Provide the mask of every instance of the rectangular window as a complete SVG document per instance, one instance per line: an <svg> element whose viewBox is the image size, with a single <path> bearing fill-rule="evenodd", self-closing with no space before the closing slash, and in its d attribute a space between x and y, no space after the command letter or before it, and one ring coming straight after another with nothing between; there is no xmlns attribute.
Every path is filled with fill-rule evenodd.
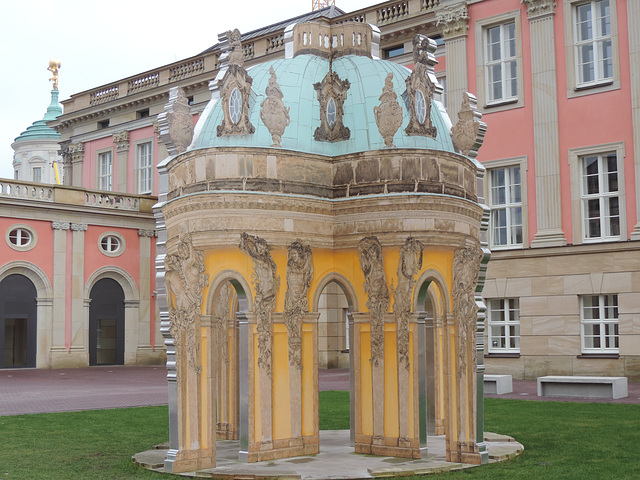
<svg viewBox="0 0 640 480"><path fill-rule="evenodd" d="M520 328L519 305L519 299L515 298L513 299L489 299L487 306L488 334L488 349L489 353L520 353Z"/></svg>
<svg viewBox="0 0 640 480"><path fill-rule="evenodd" d="M137 149L136 153L137 157L138 179L138 194L152 194L152 177L153 171L152 148L151 142L137 144Z"/></svg>
<svg viewBox="0 0 640 480"><path fill-rule="evenodd" d="M489 170L489 200L491 211L490 229L491 247L504 247L523 246L522 187L520 165Z"/></svg>
<svg viewBox="0 0 640 480"><path fill-rule="evenodd" d="M33 175L32 174L33 179L32 181L37 183L41 183L42 181L42 167L33 167L32 171Z"/></svg>
<svg viewBox="0 0 640 480"><path fill-rule="evenodd" d="M582 353L619 353L618 297L618 295L590 295L581 297L581 325Z"/></svg>
<svg viewBox="0 0 640 480"><path fill-rule="evenodd" d="M112 191L112 174L113 168L112 153L110 152L98 153L98 170L99 190Z"/></svg>
<svg viewBox="0 0 640 480"><path fill-rule="evenodd" d="M617 156L614 152L604 154L583 156L580 160L581 168L581 186L583 227L584 239L620 239L620 201L618 187L619 183L618 178Z"/></svg>
<svg viewBox="0 0 640 480"><path fill-rule="evenodd" d="M598 0L576 5L574 12L574 41L577 81L577 87L589 86L604 82L610 82L613 78L613 57L610 0Z"/></svg>
<svg viewBox="0 0 640 480"><path fill-rule="evenodd" d="M384 58L393 58L404 54L404 45L400 45L400 46L393 47L384 50Z"/></svg>
<svg viewBox="0 0 640 480"><path fill-rule="evenodd" d="M516 33L515 22L510 22L485 29L485 67L487 98L487 104L516 100L518 96L518 71L516 45Z"/></svg>

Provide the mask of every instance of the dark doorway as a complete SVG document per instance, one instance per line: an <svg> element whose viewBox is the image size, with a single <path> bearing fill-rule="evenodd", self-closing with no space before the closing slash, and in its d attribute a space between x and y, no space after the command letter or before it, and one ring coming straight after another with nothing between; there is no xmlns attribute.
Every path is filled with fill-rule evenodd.
<svg viewBox="0 0 640 480"><path fill-rule="evenodd" d="M37 328L36 309L36 290L34 285L27 277L17 274L7 276L0 284L0 347L2 351L0 358L0 368L36 367L36 332Z"/></svg>
<svg viewBox="0 0 640 480"><path fill-rule="evenodd" d="M100 279L93 287L90 292L89 333L89 345L90 365L124 365L124 293L121 287L114 279Z"/></svg>

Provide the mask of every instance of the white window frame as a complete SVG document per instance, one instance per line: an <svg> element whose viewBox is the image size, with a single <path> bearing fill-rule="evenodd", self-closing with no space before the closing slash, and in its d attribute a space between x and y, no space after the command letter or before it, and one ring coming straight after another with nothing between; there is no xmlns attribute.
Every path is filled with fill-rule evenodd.
<svg viewBox="0 0 640 480"><path fill-rule="evenodd" d="M486 312L487 320L487 329L488 353L520 353L520 317L519 298L494 298L490 299L486 299L487 308ZM503 335L496 337L493 334L494 327L503 328ZM504 312L501 319L498 318L497 312ZM504 338L505 342L505 346L500 346L500 341ZM495 305L501 301L501 306Z"/></svg>
<svg viewBox="0 0 640 480"><path fill-rule="evenodd" d="M42 183L42 177L43 169L40 165L36 167L32 167L32 181L35 183ZM36 177L36 170L38 173L39 177L37 180Z"/></svg>
<svg viewBox="0 0 640 480"><path fill-rule="evenodd" d="M135 142L136 170L136 186L138 194L146 194L151 195L153 192L154 157L153 138L148 138ZM148 164L144 165L141 164L141 149L148 146ZM145 179L145 170L146 172L146 185L142 185Z"/></svg>
<svg viewBox="0 0 640 480"><path fill-rule="evenodd" d="M611 192L607 190L607 177L614 172L606 170L607 166L605 160L612 155L616 157L615 152L604 152L606 153L583 156L580 157L581 181L581 203L583 224L583 240L587 242L596 240L597 241L620 240L620 208L618 190ZM591 194L586 191L586 185L588 177L586 169L586 160L596 160L598 169L597 178L599 192ZM599 204L599 227L600 235L592 237L588 236L590 219L588 209L588 203L596 201ZM614 199L618 201L617 233L612 232L612 228L614 224L613 220L614 216L610 215L610 210L609 203ZM616 185L619 178L616 160Z"/></svg>
<svg viewBox="0 0 640 480"><path fill-rule="evenodd" d="M21 252L28 251L32 249L36 246L38 240L37 231L32 227L28 225L24 224L14 224L7 229L5 233L5 240L8 246L14 250ZM11 233L15 230L20 230L26 232L29 236L29 241L22 245L17 245L11 242L10 237Z"/></svg>
<svg viewBox="0 0 640 480"><path fill-rule="evenodd" d="M565 56L567 63L566 69L567 87L567 97L569 98L620 89L619 53L618 42L617 9L616 0L609 0L610 24L611 32L610 36L611 42L612 66L612 78L596 79L590 82L580 83L578 72L578 52L579 43L577 39L577 8L582 5L589 4L595 5L598 0L563 0L565 43Z"/></svg>
<svg viewBox="0 0 640 480"><path fill-rule="evenodd" d="M106 256L111 257L117 257L123 254L126 248L126 243L124 237L120 233L113 231L108 231L101 234L98 239L98 248L100 252ZM115 237L118 242L118 246L116 249L109 251L111 250L104 249L102 243L104 238Z"/></svg>
<svg viewBox="0 0 640 480"><path fill-rule="evenodd" d="M580 296L581 336L581 352L584 354L619 354L619 309L618 294L605 294L597 295L588 295ZM585 301L587 297L598 298L598 318L590 319L585 318ZM594 325L599 327L599 332L597 336L601 347L587 347L587 337L596 337L593 335L587 335L587 328ZM613 331L608 334L607 329L612 329ZM609 307L605 307L605 303L609 303Z"/></svg>
<svg viewBox="0 0 640 480"><path fill-rule="evenodd" d="M97 189L105 191L113 191L114 178L113 174L114 170L114 160L113 149L106 149L96 152L96 161ZM103 168L103 159L107 158L107 154L110 161L107 171Z"/></svg>
<svg viewBox="0 0 640 480"><path fill-rule="evenodd" d="M527 157L523 156L482 162L482 165L486 168L485 179L485 200L491 211L488 233L492 250L520 249L529 247L528 230L527 188ZM508 209L520 206L522 219L522 243L518 244L495 245L493 242L493 236L492 232L494 215L497 205L493 205L491 196L492 180L492 171L499 169L508 169L514 167L520 167L521 204L511 204L499 205ZM507 214L508 219L511 216Z"/></svg>
<svg viewBox="0 0 640 480"><path fill-rule="evenodd" d="M524 106L524 85L521 26L521 13L519 9L502 14L475 21L476 71L478 106L484 111L500 111ZM517 94L502 99L490 100L488 89L489 72L487 54L487 41L489 29L496 27L500 27L514 22L515 30L515 57L509 57L509 61L516 61L516 72Z"/></svg>
<svg viewBox="0 0 640 480"><path fill-rule="evenodd" d="M571 182L572 216L573 238L573 244L596 243L611 241L622 241L627 240L626 202L624 165L625 151L624 141L613 143L570 149L568 154ZM587 238L585 227L585 216L583 192L583 172L582 159L589 156L609 154L607 153L616 153L618 184L619 228L620 232L619 236L603 236L595 238Z"/></svg>

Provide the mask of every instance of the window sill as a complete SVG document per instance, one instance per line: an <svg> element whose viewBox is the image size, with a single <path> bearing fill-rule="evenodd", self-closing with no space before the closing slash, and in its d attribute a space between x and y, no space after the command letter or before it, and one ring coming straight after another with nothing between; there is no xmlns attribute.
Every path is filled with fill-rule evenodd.
<svg viewBox="0 0 640 480"><path fill-rule="evenodd" d="M611 80L606 80L594 83L591 83L583 85L577 85L574 89L574 91L579 92L583 92L583 91L595 88L611 86L614 82L613 79L609 79Z"/></svg>
<svg viewBox="0 0 640 480"><path fill-rule="evenodd" d="M585 353L577 356L576 358L583 359L619 359L620 355L619 354L611 353Z"/></svg>
<svg viewBox="0 0 640 480"><path fill-rule="evenodd" d="M484 358L520 358L520 353L489 353L484 355Z"/></svg>
<svg viewBox="0 0 640 480"><path fill-rule="evenodd" d="M513 99L502 100L489 103L486 104L484 108L489 109L496 107L500 107L510 105L516 104L519 102L519 98L511 98Z"/></svg>

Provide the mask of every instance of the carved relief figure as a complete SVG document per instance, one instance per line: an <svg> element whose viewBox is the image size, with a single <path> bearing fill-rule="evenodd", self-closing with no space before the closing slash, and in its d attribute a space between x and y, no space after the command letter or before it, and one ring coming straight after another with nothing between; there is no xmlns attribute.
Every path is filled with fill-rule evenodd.
<svg viewBox="0 0 640 480"><path fill-rule="evenodd" d="M435 93L439 93L437 89L441 90L435 78L433 67L436 63L434 54L436 45L434 41L423 35L416 34L413 41L415 68L406 81L407 93L409 104L410 121L405 130L406 135L418 135L436 138L437 130L431 120L431 104Z"/></svg>
<svg viewBox="0 0 640 480"><path fill-rule="evenodd" d="M409 323L409 317L412 308L411 295L416 282L414 278L422 267L423 253L424 248L421 242L413 237L408 237L400 251L400 258L398 268L398 284L394 291L394 311L397 323L398 351L399 361L408 371L410 367L409 356L409 342L410 338Z"/></svg>
<svg viewBox="0 0 640 480"><path fill-rule="evenodd" d="M313 276L312 252L310 246L303 245L298 239L288 247L287 276L287 289L284 302L285 323L287 327L289 348L289 364L302 371L302 318L309 310L307 296Z"/></svg>
<svg viewBox="0 0 640 480"><path fill-rule="evenodd" d="M317 141L323 141L334 142L350 139L350 131L348 127L344 126L342 121L344 112L343 105L350 87L350 83L347 79L341 80L337 74L330 70L321 82L314 84L314 88L317 93L317 98L320 105L320 119L321 123L314 133L314 139Z"/></svg>
<svg viewBox="0 0 640 480"><path fill-rule="evenodd" d="M383 258L382 247L377 237L371 236L362 239L358 245L358 249L360 264L365 277L364 290L368 295L368 299L366 303L370 313L371 324L372 362L374 366L378 366L384 355L384 316L388 308L389 302L389 293L383 267Z"/></svg>
<svg viewBox="0 0 640 480"><path fill-rule="evenodd" d="M177 349L186 348L188 355L188 364L199 373L200 369L197 364L198 336L196 329L196 324L200 314L200 310L202 291L208 284L208 274L204 274L205 269L203 252L193 248L192 241L190 234L186 234L180 238L177 254L168 254L165 258L165 282L168 292L173 295L173 301L169 301L170 332L175 341Z"/></svg>
<svg viewBox="0 0 640 480"><path fill-rule="evenodd" d="M476 364L476 326L478 310L475 299L475 292L478 280L480 265L484 255L482 248L478 245L473 245L456 251L454 255L453 268L453 311L458 329L458 378L462 378L467 367L465 347L470 344L472 348L472 362Z"/></svg>
<svg viewBox="0 0 640 480"><path fill-rule="evenodd" d="M227 31L226 34L229 44L230 51L229 56L229 65L237 65L242 67L244 63L244 57L242 49L241 38L241 33L237 28L232 31Z"/></svg>
<svg viewBox="0 0 640 480"><path fill-rule="evenodd" d="M478 111L476 97L472 94L467 92L463 94L463 101L458 116L458 122L453 126L451 131L454 145L463 155L473 157L477 156L477 152L482 144L487 127L485 123L480 121L482 114Z"/></svg>
<svg viewBox="0 0 640 480"><path fill-rule="evenodd" d="M261 104L261 110L260 115L263 122L271 134L273 143L272 147L281 147L280 142L285 129L290 123L290 119L289 114L290 108L285 107L283 100L283 94L277 81L277 77L273 68L271 66L269 70L270 76L268 85L265 90L267 97Z"/></svg>
<svg viewBox="0 0 640 480"><path fill-rule="evenodd" d="M252 258L254 266L252 277L256 291L254 309L257 316L258 346L259 355L258 360L259 367L265 369L270 376L271 374L272 342L272 335L271 314L274 310L277 290L279 286L279 279L276 275L276 265L269 251L267 241L259 237L242 233L239 248Z"/></svg>
<svg viewBox="0 0 640 480"><path fill-rule="evenodd" d="M385 148L389 148L394 147L393 140L394 135L400 127L403 119L401 107L397 100L397 96L393 88L393 73L390 72L386 77L385 82L381 96L379 97L380 105L374 107L374 113L378 129L385 142Z"/></svg>

